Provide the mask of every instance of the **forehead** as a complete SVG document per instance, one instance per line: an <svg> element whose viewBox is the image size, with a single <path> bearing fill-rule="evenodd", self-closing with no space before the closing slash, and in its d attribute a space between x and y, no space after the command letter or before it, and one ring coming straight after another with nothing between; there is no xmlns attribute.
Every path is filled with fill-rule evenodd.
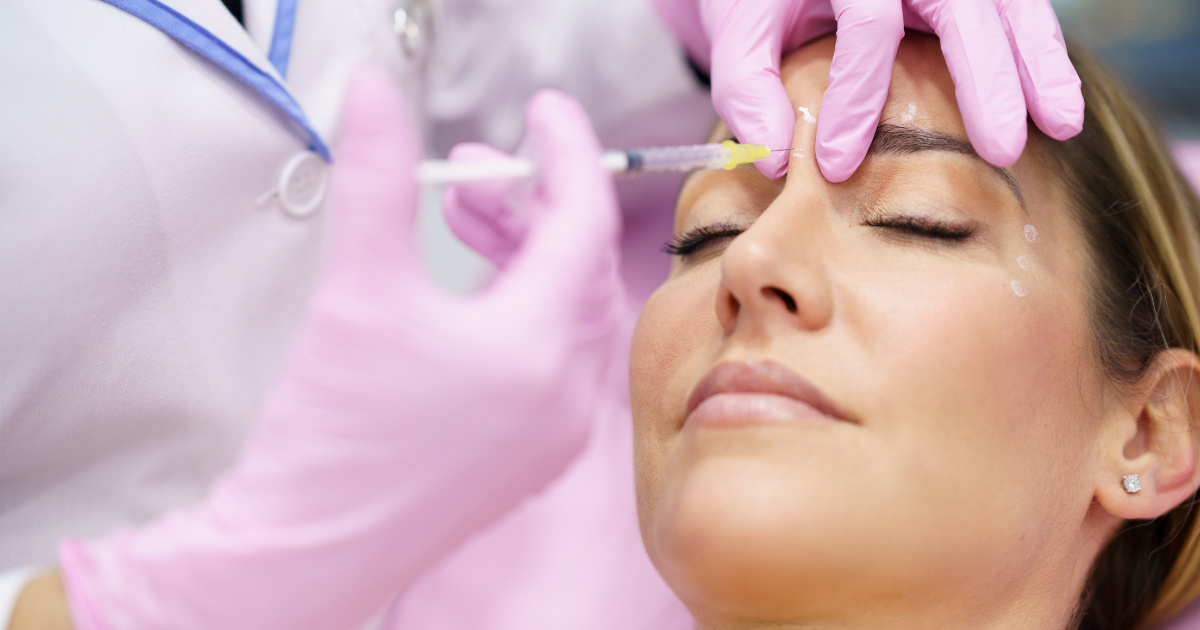
<svg viewBox="0 0 1200 630"><path fill-rule="evenodd" d="M953 84L936 37L907 31L897 53L887 99L881 115L881 122L930 129L965 138L966 134L957 105ZM798 169L797 157L816 170L811 151L815 137L815 125L803 124L819 114L822 96L828 87L835 42L834 35L810 43L786 55L781 65L781 79L796 111L796 126L792 147L800 150L793 153L791 169ZM757 175L757 170L746 168L724 173L701 171L688 175L677 202L675 228L679 229L686 218L679 210L690 205L684 202L715 189L742 196L769 199L778 194L788 177L773 182ZM731 138L732 134L724 121L719 121L708 140L715 141ZM1019 163L1013 170L1025 170Z"/></svg>
<svg viewBox="0 0 1200 630"><path fill-rule="evenodd" d="M1037 204L1044 210L1067 207L1064 192L1054 179L1039 149L1046 141L1031 124L1026 150L1016 164L1004 169L993 168L970 150L965 127L958 107L954 82L945 63L939 40L933 36L907 31L898 49L891 73L889 88L879 119L880 126L928 131L958 140L967 150L940 148L941 159L959 152L958 158L975 162L971 167L979 170L980 177L985 179L995 176L985 172L990 168L1002 172L998 182L1007 182L1023 208ZM785 90L795 109L796 123L789 170L793 177L785 177L773 183L753 175L754 169L739 169L724 175L702 172L689 175L681 192L679 203L702 182L710 189L719 184L728 185L737 180L743 188L760 188L773 195L779 193L789 179L802 179L806 171L818 174L813 150L822 99L828 87L836 38L828 35L784 56L780 74ZM714 141L732 137L728 127L721 120L710 138ZM912 151L902 150L894 156L905 160L932 159L933 155L903 156ZM864 166L874 159L868 154ZM676 215L677 227L683 217ZM853 185L854 177L843 185Z"/></svg>
<svg viewBox="0 0 1200 630"><path fill-rule="evenodd" d="M893 69L888 94L881 117L881 122L932 128L961 137L967 137L957 105L955 87L944 60L938 40L934 37L908 31L901 43ZM793 103L807 107L815 114L820 105L821 97L828 86L835 39L831 36L811 43L787 55L781 65L781 76L786 90ZM803 130L798 126L798 134Z"/></svg>

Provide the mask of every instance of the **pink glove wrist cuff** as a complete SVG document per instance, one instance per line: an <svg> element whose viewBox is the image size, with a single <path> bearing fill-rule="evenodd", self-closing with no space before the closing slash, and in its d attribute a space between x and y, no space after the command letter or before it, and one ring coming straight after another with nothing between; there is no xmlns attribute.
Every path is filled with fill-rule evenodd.
<svg viewBox="0 0 1200 630"><path fill-rule="evenodd" d="M58 553L61 577L69 607L71 618L76 630L110 630L109 626L103 622L88 594L88 589L84 586L94 569L83 548L83 543L76 539L66 539L59 544Z"/></svg>

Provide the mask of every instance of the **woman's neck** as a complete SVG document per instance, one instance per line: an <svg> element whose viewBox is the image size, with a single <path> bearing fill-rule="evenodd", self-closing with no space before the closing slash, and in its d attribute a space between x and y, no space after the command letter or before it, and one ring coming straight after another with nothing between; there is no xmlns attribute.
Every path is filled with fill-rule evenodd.
<svg viewBox="0 0 1200 630"><path fill-rule="evenodd" d="M1082 537L1078 542L1088 548L1047 554L1007 585L949 586L939 592L906 593L889 600L881 598L849 603L838 611L823 610L819 617L789 619L781 615L770 621L763 620L769 613L756 619L741 615L728 615L692 608L699 630L925 630L932 628L945 628L979 630L1061 630L1071 627L1090 566L1099 550L1097 543L1106 537L1096 537L1089 542Z"/></svg>

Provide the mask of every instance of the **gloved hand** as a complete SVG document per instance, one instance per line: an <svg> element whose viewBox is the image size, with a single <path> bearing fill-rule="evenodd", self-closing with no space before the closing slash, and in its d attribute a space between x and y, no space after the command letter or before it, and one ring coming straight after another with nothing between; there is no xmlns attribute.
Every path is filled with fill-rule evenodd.
<svg viewBox="0 0 1200 630"><path fill-rule="evenodd" d="M895 55L906 26L939 35L968 135L978 154L997 166L1009 166L1019 158L1027 137L1026 112L1049 137L1064 140L1081 132L1084 107L1078 76L1068 58L1061 31L1049 0L653 0L660 14L682 41L695 62L711 71L714 106L741 142L764 144L773 149L790 148L796 115L779 80L780 54L835 31L838 37L831 69L830 85L823 98L816 139L816 156L823 175L833 183L851 177L866 155L887 96ZM766 177L777 178L786 172L788 152L780 152L757 164Z"/></svg>
<svg viewBox="0 0 1200 630"><path fill-rule="evenodd" d="M1192 141L1175 141L1172 145L1172 153L1181 171L1189 180L1196 191L1200 195L1200 141L1190 140Z"/></svg>
<svg viewBox="0 0 1200 630"><path fill-rule="evenodd" d="M600 148L581 106L561 93L535 95L528 108L528 132L541 159L544 184L528 198L528 235L503 272L484 292L463 298L441 290L420 264L412 242L417 193L411 179L416 144L402 117L402 101L387 77L371 73L358 76L350 89L331 190L331 235L326 267L288 365L261 412L255 431L233 470L220 479L202 504L93 541L65 541L59 555L72 611L81 629L349 628L359 624L464 539L552 480L583 447L594 392L608 361L622 293L617 273L618 212L610 177L598 167Z"/></svg>
<svg viewBox="0 0 1200 630"><path fill-rule="evenodd" d="M519 180L486 180L467 184L448 186L443 195L442 204L444 217L450 230L465 244L503 270L521 246L528 232L530 219L519 206L526 183ZM473 161L504 160L513 157L486 144L467 142L454 145L448 156L449 161Z"/></svg>

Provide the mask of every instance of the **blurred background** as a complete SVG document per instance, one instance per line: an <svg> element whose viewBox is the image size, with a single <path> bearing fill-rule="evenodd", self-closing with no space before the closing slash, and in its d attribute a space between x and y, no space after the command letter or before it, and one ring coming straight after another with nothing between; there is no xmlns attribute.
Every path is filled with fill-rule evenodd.
<svg viewBox="0 0 1200 630"><path fill-rule="evenodd" d="M1090 47L1135 86L1155 108L1171 136L1182 139L1200 140L1200 0L1052 0L1066 35Z"/></svg>

